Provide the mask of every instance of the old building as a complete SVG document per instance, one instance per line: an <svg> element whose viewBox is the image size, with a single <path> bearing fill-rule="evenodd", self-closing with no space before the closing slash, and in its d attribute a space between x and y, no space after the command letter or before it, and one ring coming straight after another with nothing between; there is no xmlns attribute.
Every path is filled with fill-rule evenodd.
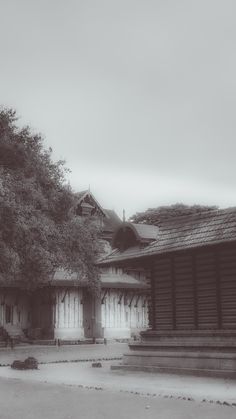
<svg viewBox="0 0 236 419"><path fill-rule="evenodd" d="M120 368L145 369L149 370L232 376L236 377L236 218L236 208L230 208L225 210L214 210L198 214L173 218L159 226L155 241L145 247L137 247L136 238L131 225L123 229L122 225L116 235L117 239L117 250L101 261L100 266L115 266L125 269L133 268L138 269L142 268L150 272L151 282L152 308L152 328L141 333L141 342L130 344L130 351L124 355L123 364Z"/></svg>
<svg viewBox="0 0 236 419"><path fill-rule="evenodd" d="M148 327L148 293L149 287L142 272L125 272L121 269L109 267L101 270L101 295L96 297L89 292L86 281L81 279L78 274L70 274L62 270L57 270L52 280L33 291L27 290L22 283L20 287L16 282L10 286L4 283L0 284L0 338L7 334L12 337L17 336L22 339L26 337L36 340L52 340L57 339L71 341L77 341L85 339L103 338L112 339L127 339ZM77 194L77 205L75 209L77 215L83 217L94 216L102 230L101 237L106 253L111 251L111 244L114 233L122 223L115 211L102 208L89 190Z"/></svg>

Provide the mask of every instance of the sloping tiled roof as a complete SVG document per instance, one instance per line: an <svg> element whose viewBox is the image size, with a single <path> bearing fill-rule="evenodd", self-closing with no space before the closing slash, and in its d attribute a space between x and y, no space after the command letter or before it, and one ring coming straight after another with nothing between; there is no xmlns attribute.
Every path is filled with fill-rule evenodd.
<svg viewBox="0 0 236 419"><path fill-rule="evenodd" d="M63 269L57 269L55 273L52 282L51 280L51 285L55 286L59 285L60 286L69 286L67 285L73 286L77 286L86 287L87 285L87 283L85 279L79 277L79 274L74 272L72 273Z"/></svg>
<svg viewBox="0 0 236 419"><path fill-rule="evenodd" d="M103 221L104 225L104 231L108 231L113 232L120 226L121 222L121 220L114 210L104 209L103 209L105 213L106 216Z"/></svg>
<svg viewBox="0 0 236 419"><path fill-rule="evenodd" d="M89 191L87 190L83 190L85 191L77 192L76 191L75 195L77 198L79 202Z"/></svg>
<svg viewBox="0 0 236 419"><path fill-rule="evenodd" d="M102 287L107 288L118 288L122 289L126 288L141 289L148 289L149 287L146 283L139 281L130 275L126 274L104 273L102 273L100 278L101 280Z"/></svg>
<svg viewBox="0 0 236 419"><path fill-rule="evenodd" d="M89 190L85 190L80 192L74 193L77 198L79 204L88 195L94 203L101 211L105 217L104 218L104 222L105 230L107 231L114 232L121 222L120 218L118 216L114 210L106 209L102 208L101 206L90 191ZM92 207L89 203L85 202L84 203L82 202L81 206Z"/></svg>
<svg viewBox="0 0 236 419"><path fill-rule="evenodd" d="M122 222L116 230L113 239L113 247L116 247L120 248L120 246L125 248L129 245L127 239L127 233L130 237L130 233L131 231L134 238L133 242L134 241L144 244L148 244L153 241L157 239L159 230L159 227L152 225L141 224L137 224L129 222ZM123 244L125 246L122 246L122 242Z"/></svg>
<svg viewBox="0 0 236 419"><path fill-rule="evenodd" d="M138 224L132 223L132 225L135 229L140 238L146 240L144 239L151 240L156 240L158 235L159 228L157 226L144 224Z"/></svg>
<svg viewBox="0 0 236 419"><path fill-rule="evenodd" d="M100 276L101 284L102 288L120 288L145 289L149 289L148 285L142 282L137 280L133 277L127 274L106 273L102 273ZM82 287L86 287L88 284L85 279L79 278L79 275L75 273L70 273L62 269L57 270L51 283L52 286L61 286L65 287L69 286Z"/></svg>
<svg viewBox="0 0 236 419"><path fill-rule="evenodd" d="M126 249L124 252L120 251L114 251L98 263L103 265L118 261L136 259L142 257L193 248L213 245L216 244L231 242L236 242L236 208L227 208L229 209L219 210L219 209L186 216L180 216L171 218L160 226L157 239L146 247L144 248L134 247Z"/></svg>

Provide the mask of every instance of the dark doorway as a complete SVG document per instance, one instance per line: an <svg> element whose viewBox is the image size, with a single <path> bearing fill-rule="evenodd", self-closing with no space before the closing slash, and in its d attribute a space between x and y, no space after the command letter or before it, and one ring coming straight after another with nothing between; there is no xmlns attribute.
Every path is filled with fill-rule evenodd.
<svg viewBox="0 0 236 419"><path fill-rule="evenodd" d="M5 309L5 322L8 324L13 324L13 306L11 305L6 304Z"/></svg>

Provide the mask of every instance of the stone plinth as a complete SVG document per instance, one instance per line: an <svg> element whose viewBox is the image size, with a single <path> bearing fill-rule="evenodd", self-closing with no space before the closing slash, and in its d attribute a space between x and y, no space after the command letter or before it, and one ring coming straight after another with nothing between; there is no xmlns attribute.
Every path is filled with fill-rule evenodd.
<svg viewBox="0 0 236 419"><path fill-rule="evenodd" d="M217 376L232 377L236 378L236 331L178 331L162 332L148 331L141 334L141 341L130 343L128 352L124 354L122 365L114 367L115 368L173 373Z"/></svg>

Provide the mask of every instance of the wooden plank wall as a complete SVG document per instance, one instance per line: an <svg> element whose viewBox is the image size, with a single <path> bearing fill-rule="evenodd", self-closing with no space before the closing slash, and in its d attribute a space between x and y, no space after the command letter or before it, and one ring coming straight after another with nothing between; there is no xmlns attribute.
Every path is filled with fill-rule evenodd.
<svg viewBox="0 0 236 419"><path fill-rule="evenodd" d="M215 260L215 256L213 252L201 252L195 256L196 266L197 297L197 313L198 317L197 328L200 329L218 329L217 301L216 272Z"/></svg>
<svg viewBox="0 0 236 419"><path fill-rule="evenodd" d="M171 269L170 258L161 258L156 260L153 268L154 290L155 295L154 302L155 300L154 315L155 317L153 327L158 330L168 330L173 328L173 313L172 290Z"/></svg>
<svg viewBox="0 0 236 419"><path fill-rule="evenodd" d="M220 253L220 264L221 286L221 299L222 321L222 328L227 329L236 329L236 250L234 249L225 250Z"/></svg>
<svg viewBox="0 0 236 419"><path fill-rule="evenodd" d="M233 248L193 252L187 252L173 256L159 257L154 260L153 269L153 289L155 305L154 310L154 329L159 330L197 330L236 329L236 247Z"/></svg>

